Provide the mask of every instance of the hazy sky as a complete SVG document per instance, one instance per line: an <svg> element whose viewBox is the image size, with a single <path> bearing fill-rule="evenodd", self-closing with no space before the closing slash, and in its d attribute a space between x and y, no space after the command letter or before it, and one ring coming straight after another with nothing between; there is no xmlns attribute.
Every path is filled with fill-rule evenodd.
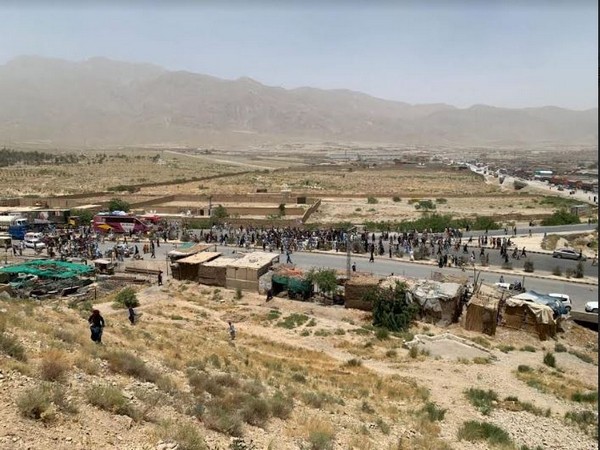
<svg viewBox="0 0 600 450"><path fill-rule="evenodd" d="M598 98L598 5L596 0L500 1L472 0L372 2L317 1L293 2L245 2L230 3L178 1L158 3L131 0L122 2L74 0L51 7L40 2L24 7L14 3L1 3L2 37L0 41L0 64L23 54L78 60L99 56L128 61L151 62L173 70L186 70L231 79L248 76L264 84L289 88L303 86L352 89L384 98L415 103L443 102L463 107L479 104L512 107L553 105L577 109L597 107Z"/></svg>

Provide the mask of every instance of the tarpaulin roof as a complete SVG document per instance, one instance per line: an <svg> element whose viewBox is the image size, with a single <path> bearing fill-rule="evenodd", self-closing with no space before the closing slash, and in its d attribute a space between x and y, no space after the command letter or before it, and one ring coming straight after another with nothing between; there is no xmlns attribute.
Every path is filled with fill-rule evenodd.
<svg viewBox="0 0 600 450"><path fill-rule="evenodd" d="M94 268L83 264L79 264L61 261L49 260L34 260L20 264L0 268L0 273L20 273L33 274L43 278L71 278L82 275L92 275L94 272Z"/></svg>
<svg viewBox="0 0 600 450"><path fill-rule="evenodd" d="M568 313L563 303L559 300L557 298L542 294L532 290L522 293L511 298L512 299L520 300L528 302L533 302L537 304L544 305L550 307L555 313L559 315L564 315Z"/></svg>

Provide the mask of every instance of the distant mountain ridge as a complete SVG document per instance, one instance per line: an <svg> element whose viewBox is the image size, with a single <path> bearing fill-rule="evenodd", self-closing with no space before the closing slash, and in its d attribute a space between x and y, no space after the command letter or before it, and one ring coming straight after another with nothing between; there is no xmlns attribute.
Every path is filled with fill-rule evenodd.
<svg viewBox="0 0 600 450"><path fill-rule="evenodd" d="M444 104L411 105L406 103L386 100L347 90L325 90L305 87L290 90L266 86L247 77L231 80L181 71L168 71L156 65L120 62L102 58L92 58L82 62L25 56L14 59L0 68L0 137L4 143L41 142L54 146L147 145L173 144L198 146L208 143L237 143L292 139L327 140L431 145L487 145L596 144L598 137L598 110L575 111L554 107L511 109L477 105L464 109Z"/></svg>

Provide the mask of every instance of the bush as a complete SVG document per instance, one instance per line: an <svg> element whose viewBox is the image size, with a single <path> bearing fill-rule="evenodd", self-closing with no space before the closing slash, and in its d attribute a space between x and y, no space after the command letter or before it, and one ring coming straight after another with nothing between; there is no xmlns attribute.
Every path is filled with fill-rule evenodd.
<svg viewBox="0 0 600 450"><path fill-rule="evenodd" d="M54 419L56 409L62 412L70 414L74 414L78 412L77 406L67 399L66 393L64 387L47 383L42 384L26 390L17 398L17 406L21 415L24 417L36 420L49 421Z"/></svg>
<svg viewBox="0 0 600 450"><path fill-rule="evenodd" d="M217 402L212 401L209 405L208 411L204 415L202 419L206 427L210 429L218 432L227 434L231 436L238 437L242 435L242 420L240 416L237 412L231 411L221 405Z"/></svg>
<svg viewBox="0 0 600 450"><path fill-rule="evenodd" d="M130 209L130 204L127 202L119 198L113 198L109 201L108 206L108 208L110 212L115 211L123 211L128 212Z"/></svg>
<svg viewBox="0 0 600 450"><path fill-rule="evenodd" d="M259 398L247 397L245 400L241 410L241 418L247 423L255 426L264 427L271 415L269 404L265 399Z"/></svg>
<svg viewBox="0 0 600 450"><path fill-rule="evenodd" d="M519 365L517 368L517 370L518 372L523 373L532 372L533 370L530 366L526 365Z"/></svg>
<svg viewBox="0 0 600 450"><path fill-rule="evenodd" d="M114 372L131 376L144 381L155 382L159 379L159 374L150 368L138 357L126 351L113 351L105 354L103 357L108 363L110 369Z"/></svg>
<svg viewBox="0 0 600 450"><path fill-rule="evenodd" d="M137 421L141 418L140 412L131 405L119 389L108 385L103 386L97 385L88 388L85 393L87 401L92 405L109 412L115 414L128 416Z"/></svg>
<svg viewBox="0 0 600 450"><path fill-rule="evenodd" d="M139 306L139 302L136 295L136 291L130 287L126 287L119 292L116 296L114 306L120 308L124 308L135 307Z"/></svg>
<svg viewBox="0 0 600 450"><path fill-rule="evenodd" d="M598 391L592 391L584 393L580 392L576 392L571 395L571 400L576 402L583 403L581 402L593 403L597 403L598 401Z"/></svg>
<svg viewBox="0 0 600 450"><path fill-rule="evenodd" d="M481 389L474 388L470 388L465 391L466 396L473 406L479 409L481 413L488 416L491 411L493 406L493 402L496 402L498 399L498 394L491 390L485 391Z"/></svg>
<svg viewBox="0 0 600 450"><path fill-rule="evenodd" d="M378 328L375 332L375 337L379 340L385 340L389 339L389 331L385 328Z"/></svg>
<svg viewBox="0 0 600 450"><path fill-rule="evenodd" d="M582 411L570 411L565 414L565 419L566 419L579 425L580 427L585 428L589 425L593 425L597 423L597 418L595 412L588 410Z"/></svg>
<svg viewBox="0 0 600 450"><path fill-rule="evenodd" d="M445 198L437 198L436 201L436 203L441 204L445 204L447 203L447 199Z"/></svg>
<svg viewBox="0 0 600 450"><path fill-rule="evenodd" d="M238 287L235 292L235 299L237 300L241 300L243 297L243 293L242 289Z"/></svg>
<svg viewBox="0 0 600 450"><path fill-rule="evenodd" d="M377 198L370 196L367 199L367 203L370 204L375 204L379 203Z"/></svg>
<svg viewBox="0 0 600 450"><path fill-rule="evenodd" d="M509 434L505 431L495 425L486 422L468 421L461 426L458 432L457 436L459 440L466 440L471 442L478 441L486 441L493 445L509 445L511 441Z"/></svg>
<svg viewBox="0 0 600 450"><path fill-rule="evenodd" d="M37 386L23 392L17 399L17 406L20 414L24 417L36 420L46 420L50 418L47 414L51 406L51 398L49 390L42 386Z"/></svg>
<svg viewBox="0 0 600 450"><path fill-rule="evenodd" d="M393 196L392 199L393 202L401 202L401 197L397 196Z"/></svg>
<svg viewBox="0 0 600 450"><path fill-rule="evenodd" d="M421 412L425 414L429 421L433 422L436 421L441 421L445 418L446 409L440 408L433 402L427 402L421 410Z"/></svg>
<svg viewBox="0 0 600 450"><path fill-rule="evenodd" d="M334 441L335 433L333 427L328 422L320 420L314 419L307 424L308 434L309 450L332 450L334 447Z"/></svg>
<svg viewBox="0 0 600 450"><path fill-rule="evenodd" d="M575 224L579 224L580 220L578 216L569 212L565 209L558 210L560 211L555 211L551 216L542 220L541 225L545 226L564 225Z"/></svg>
<svg viewBox="0 0 600 450"><path fill-rule="evenodd" d="M284 420L288 419L293 409L293 398L285 396L280 392L277 392L270 398L269 403L270 409L273 416Z"/></svg>
<svg viewBox="0 0 600 450"><path fill-rule="evenodd" d="M407 287L405 283L396 282L394 288L380 289L377 288L370 291L365 295L365 300L369 301L373 306L373 326L387 329L391 331L403 331L407 330L414 319L419 308L415 304L410 302L406 294Z"/></svg>
<svg viewBox="0 0 600 450"><path fill-rule="evenodd" d="M24 362L28 360L25 353L25 349L20 343L17 338L4 332L0 332L0 351L5 354L19 361Z"/></svg>
<svg viewBox="0 0 600 450"><path fill-rule="evenodd" d="M352 358L352 359L347 360L345 364L348 367L358 367L362 365L362 361L361 360L356 358Z"/></svg>
<svg viewBox="0 0 600 450"><path fill-rule="evenodd" d="M52 349L42 354L40 365L40 374L42 379L48 381L64 381L68 372L70 365L64 353L57 350Z"/></svg>
<svg viewBox="0 0 600 450"><path fill-rule="evenodd" d="M560 267L559 266L555 266L553 269L552 274L556 276L562 276L562 271Z"/></svg>
<svg viewBox="0 0 600 450"><path fill-rule="evenodd" d="M544 356L543 361L547 366L554 368L556 368L556 361L554 356L551 352L547 352Z"/></svg>
<svg viewBox="0 0 600 450"><path fill-rule="evenodd" d="M561 352L566 352L567 350L567 349L564 345L560 343L557 343L556 342L554 351L558 353Z"/></svg>
<svg viewBox="0 0 600 450"><path fill-rule="evenodd" d="M173 441L177 443L177 450L207 450L208 448L203 438L198 431L198 428L194 425L183 422L175 422L169 421L167 422L163 422L159 430L159 436L164 441Z"/></svg>
<svg viewBox="0 0 600 450"><path fill-rule="evenodd" d="M533 261L528 259L524 263L524 271L530 273L534 272L534 265Z"/></svg>

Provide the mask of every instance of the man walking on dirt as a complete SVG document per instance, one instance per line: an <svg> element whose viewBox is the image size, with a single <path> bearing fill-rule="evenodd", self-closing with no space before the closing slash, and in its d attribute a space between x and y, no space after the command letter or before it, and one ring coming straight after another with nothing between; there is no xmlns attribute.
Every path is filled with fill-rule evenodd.
<svg viewBox="0 0 600 450"><path fill-rule="evenodd" d="M162 286L163 284L162 270L160 270L157 276L158 286Z"/></svg>

